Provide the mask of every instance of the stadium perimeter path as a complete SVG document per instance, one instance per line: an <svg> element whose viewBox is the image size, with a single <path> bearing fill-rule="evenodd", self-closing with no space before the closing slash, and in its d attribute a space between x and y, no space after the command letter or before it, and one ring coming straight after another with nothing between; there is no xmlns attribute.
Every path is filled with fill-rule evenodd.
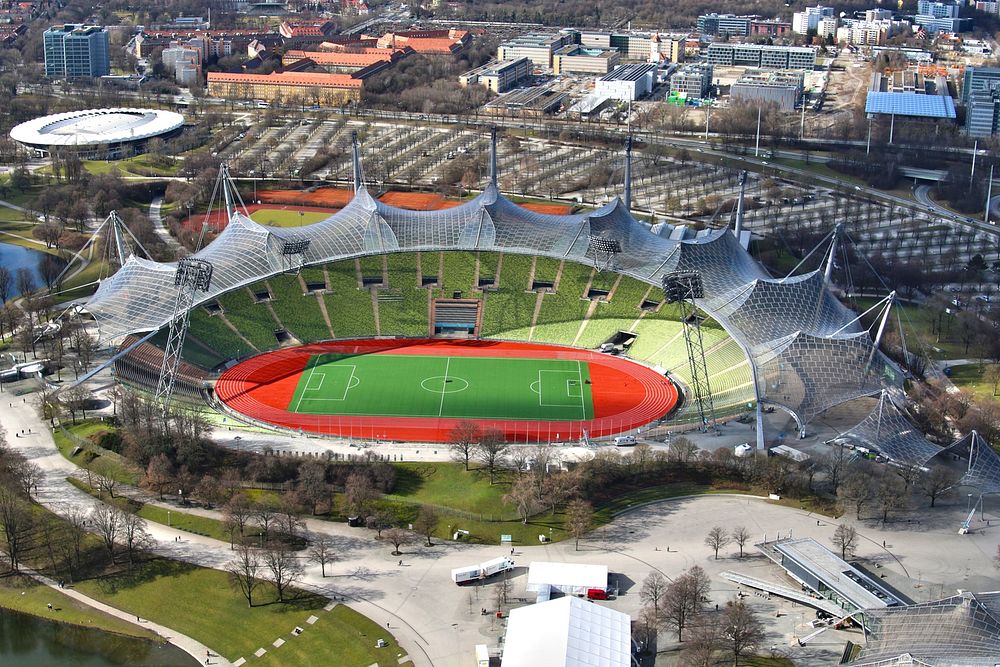
<svg viewBox="0 0 1000 667"><path fill-rule="evenodd" d="M450 569L509 553L497 546L446 543L427 548L415 544L404 548L402 567L386 545L374 541L369 531L309 518L306 529L330 536L339 558L323 579L315 566L307 566L303 585L329 597L346 597L348 605L380 624L386 624L417 666L457 667L469 663L475 643L495 644L500 625L494 617L480 615L480 608L491 606L492 591L487 587L456 587L450 580ZM585 539L578 552L571 541L555 544L515 547L514 596L526 598L524 568L532 560L599 563L608 565L623 593L608 605L633 615L641 608L637 592L643 578L655 569L672 578L693 565L701 565L712 579L711 602L723 604L737 593L735 587L718 576L722 571L733 570L780 582L779 571L761 556L739 560L730 546L717 561L703 542L708 526L747 526L756 540L777 535L811 536L828 545L837 522L799 510L739 496L701 496L635 508ZM957 536L957 527L967 501L960 498L928 514L919 528L899 523L884 527L862 522L857 525L863 537L857 556L879 564L888 581L918 601L951 594L957 589L997 590L1000 584L991 562L1000 530L996 518L989 529L977 523L974 535ZM7 429L9 443L44 468L38 500L58 512L74 505L89 508L95 500L64 481L75 467L62 458L30 403L9 405L10 394L0 394L0 421ZM801 666L833 665L847 638L860 641L860 634L828 631L805 647L791 647L792 636L804 636L813 611L788 603L751 596L747 599L767 618L768 642L789 655ZM221 568L231 552L223 543L151 523L148 528L156 541L156 553L208 567ZM15 437L19 429L30 427L35 434L24 438ZM190 510L217 519L219 512Z"/></svg>

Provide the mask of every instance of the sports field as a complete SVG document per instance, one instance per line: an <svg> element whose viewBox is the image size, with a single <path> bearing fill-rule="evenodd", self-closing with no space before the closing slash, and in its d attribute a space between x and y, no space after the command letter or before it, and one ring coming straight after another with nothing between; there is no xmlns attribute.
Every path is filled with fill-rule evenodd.
<svg viewBox="0 0 1000 667"><path fill-rule="evenodd" d="M226 406L255 420L298 431L365 439L425 442L447 442L454 427L469 419L484 428L499 429L510 442L564 441L578 439L585 431L594 437L619 433L644 425L671 412L679 402L676 388L667 378L649 368L624 359L587 350L550 345L479 340L363 339L327 342L286 348L252 357L226 370L215 384L216 395Z"/></svg>
<svg viewBox="0 0 1000 667"><path fill-rule="evenodd" d="M558 360L538 358L505 359L494 357L396 355L391 354L318 354L310 359L289 405L289 412L330 415L365 415L395 417L437 417L467 419L510 419L587 420L593 417L591 382L588 363L580 360Z"/></svg>

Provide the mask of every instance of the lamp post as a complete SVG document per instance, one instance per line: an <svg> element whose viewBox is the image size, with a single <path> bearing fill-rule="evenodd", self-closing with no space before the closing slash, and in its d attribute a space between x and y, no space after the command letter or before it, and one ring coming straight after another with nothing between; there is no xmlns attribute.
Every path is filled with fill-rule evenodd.
<svg viewBox="0 0 1000 667"><path fill-rule="evenodd" d="M169 509L167 512L168 523L168 527L172 526L171 525L171 512Z"/></svg>

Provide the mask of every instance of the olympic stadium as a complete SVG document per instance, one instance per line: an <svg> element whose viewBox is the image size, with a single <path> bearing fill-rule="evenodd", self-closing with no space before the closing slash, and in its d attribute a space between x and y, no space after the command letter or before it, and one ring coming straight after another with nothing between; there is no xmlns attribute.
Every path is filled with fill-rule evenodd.
<svg viewBox="0 0 1000 667"><path fill-rule="evenodd" d="M54 151L71 151L86 159L118 159L141 153L146 142L153 138L166 138L178 133L183 126L184 119L181 114L161 110L129 108L103 108L54 114L30 120L13 127L9 137L35 152L38 157L46 157Z"/></svg>
<svg viewBox="0 0 1000 667"><path fill-rule="evenodd" d="M777 279L744 250L737 227L694 231L661 223L654 226L635 218L626 202L631 198L627 169L623 196L591 212L555 216L529 210L498 192L494 148L489 181L480 196L442 211L403 210L380 202L367 191L355 145L355 195L342 210L321 221L298 228L266 227L251 220L234 200L227 201L228 223L215 240L180 263L157 263L131 254L84 306L98 323L103 340L120 344L114 368L119 381L162 394L172 339L181 331L182 351L168 390L178 399L206 403L236 421L297 433L441 443L463 420L498 429L510 442L566 441L745 415L757 420L758 446L765 444L764 411L781 410L803 431L829 409L866 398L874 412L848 433L898 461L920 464L956 445L969 450L970 479L1000 488L1000 460L988 449L960 443L946 449L925 441L896 406L905 373L878 349L888 307L869 330L861 317L840 303L831 283L836 234L818 269ZM678 275L698 276L697 292L671 298L669 285ZM188 284L191 267L207 268L198 280ZM191 322L185 339L178 324L184 312Z"/></svg>

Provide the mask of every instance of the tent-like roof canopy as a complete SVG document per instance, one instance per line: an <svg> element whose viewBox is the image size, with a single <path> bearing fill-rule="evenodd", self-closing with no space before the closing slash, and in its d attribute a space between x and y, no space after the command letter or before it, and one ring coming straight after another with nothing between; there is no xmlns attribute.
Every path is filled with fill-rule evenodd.
<svg viewBox="0 0 1000 667"><path fill-rule="evenodd" d="M573 596L568 596L557 599L511 610L505 641L501 667L631 667L631 621L628 615Z"/></svg>

